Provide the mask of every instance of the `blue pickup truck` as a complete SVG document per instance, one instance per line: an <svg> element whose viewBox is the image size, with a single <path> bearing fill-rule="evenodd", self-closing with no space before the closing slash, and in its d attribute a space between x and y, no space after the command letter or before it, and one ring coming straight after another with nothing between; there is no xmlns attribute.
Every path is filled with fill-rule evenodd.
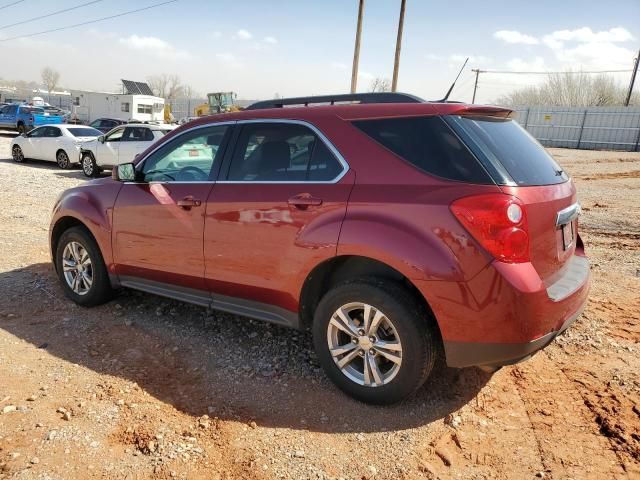
<svg viewBox="0 0 640 480"><path fill-rule="evenodd" d="M58 124L63 123L64 119L63 115L53 115L46 113L43 108L20 104L9 104L0 108L0 129L8 129L17 130L21 133L25 133L38 126L48 124Z"/></svg>

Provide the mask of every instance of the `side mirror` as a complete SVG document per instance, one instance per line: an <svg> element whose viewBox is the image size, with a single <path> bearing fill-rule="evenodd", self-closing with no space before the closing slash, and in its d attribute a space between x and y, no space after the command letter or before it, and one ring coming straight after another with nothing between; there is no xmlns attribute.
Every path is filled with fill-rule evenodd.
<svg viewBox="0 0 640 480"><path fill-rule="evenodd" d="M113 180L123 182L132 182L136 180L136 173L135 168L133 163L124 163L126 164L121 164L112 170L112 176Z"/></svg>
<svg viewBox="0 0 640 480"><path fill-rule="evenodd" d="M99 136L97 140L101 143L104 143L105 142L105 138L104 135L100 135L102 136Z"/></svg>

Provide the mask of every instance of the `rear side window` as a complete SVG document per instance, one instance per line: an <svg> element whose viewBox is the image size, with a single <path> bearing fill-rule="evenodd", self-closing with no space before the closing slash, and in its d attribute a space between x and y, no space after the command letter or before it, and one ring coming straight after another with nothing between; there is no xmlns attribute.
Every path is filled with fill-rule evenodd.
<svg viewBox="0 0 640 480"><path fill-rule="evenodd" d="M449 116L445 119L461 136L478 157L489 163L498 170L506 171L506 177L510 177L519 186L550 185L566 182L568 177L561 168L538 142L513 120L490 117L473 117Z"/></svg>
<svg viewBox="0 0 640 480"><path fill-rule="evenodd" d="M281 182L330 181L336 178L342 170L342 166L321 139L310 129L304 125L285 123L257 123L243 125L235 149L228 176L229 181L260 182Z"/></svg>
<svg viewBox="0 0 640 480"><path fill-rule="evenodd" d="M403 159L424 172L446 179L470 183L487 184L494 183L483 167L443 120L435 115L428 117L418 117L355 121L354 125L376 141Z"/></svg>

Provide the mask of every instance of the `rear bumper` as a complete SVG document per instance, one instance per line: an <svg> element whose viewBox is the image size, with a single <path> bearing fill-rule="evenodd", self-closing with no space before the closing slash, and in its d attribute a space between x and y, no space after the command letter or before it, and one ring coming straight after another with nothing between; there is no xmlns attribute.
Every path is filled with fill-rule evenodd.
<svg viewBox="0 0 640 480"><path fill-rule="evenodd" d="M549 333L529 342L523 343L481 343L459 342L443 342L448 366L460 368L471 366L479 366L496 367L514 364L528 359L536 352L545 348L558 336L562 334L582 313L584 309L584 303L579 311L565 321L559 330Z"/></svg>
<svg viewBox="0 0 640 480"><path fill-rule="evenodd" d="M418 282L418 287L429 303L437 320L443 341L447 364L452 367L483 366L498 366L516 363L527 358L537 351L544 348L571 325L581 314L586 304L590 283L590 272L588 260L581 249L566 263L560 276L550 285L545 285L530 263L510 264L495 262L489 265L472 280L465 282Z"/></svg>

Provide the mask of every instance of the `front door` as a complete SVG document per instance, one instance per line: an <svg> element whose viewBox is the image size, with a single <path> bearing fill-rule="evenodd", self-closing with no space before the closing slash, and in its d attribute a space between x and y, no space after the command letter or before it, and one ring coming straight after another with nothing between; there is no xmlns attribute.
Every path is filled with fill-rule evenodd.
<svg viewBox="0 0 640 480"><path fill-rule="evenodd" d="M204 244L207 287L214 293L277 306L292 312L296 312L301 283L312 268L324 260L335 256L340 228L354 179L353 172L345 173L346 167L338 152L313 129L301 123L289 122L238 123L240 129L225 180L220 179L211 193L207 205Z"/></svg>
<svg viewBox="0 0 640 480"><path fill-rule="evenodd" d="M111 167L119 164L119 152L120 144L125 130L124 126L111 131L104 136L104 141L102 142L98 141L96 149L97 163L101 166Z"/></svg>
<svg viewBox="0 0 640 480"><path fill-rule="evenodd" d="M211 126L192 129L177 136L141 161L136 168L141 180L124 184L115 203L112 242L117 273L124 284L133 281L159 282L163 284L205 291L204 277L203 236L206 199L213 187L222 156L227 126Z"/></svg>

